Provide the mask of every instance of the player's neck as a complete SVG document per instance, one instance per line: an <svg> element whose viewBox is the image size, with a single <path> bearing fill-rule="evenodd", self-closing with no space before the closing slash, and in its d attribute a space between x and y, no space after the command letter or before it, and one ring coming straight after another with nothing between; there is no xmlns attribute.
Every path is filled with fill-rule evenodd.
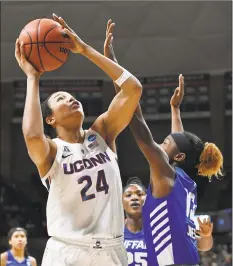
<svg viewBox="0 0 233 266"><path fill-rule="evenodd" d="M69 143L83 143L85 135L84 129L80 128L76 130L68 130L63 128L59 128L58 130L57 128L58 138L59 138Z"/></svg>
<svg viewBox="0 0 233 266"><path fill-rule="evenodd" d="M11 248L11 252L15 258L19 259L23 259L25 257L24 254L24 249L18 249L20 250L12 249Z"/></svg>
<svg viewBox="0 0 233 266"><path fill-rule="evenodd" d="M142 219L141 217L139 218L134 219L129 217L127 217L126 224L126 226L129 231L133 233L136 233L142 230Z"/></svg>

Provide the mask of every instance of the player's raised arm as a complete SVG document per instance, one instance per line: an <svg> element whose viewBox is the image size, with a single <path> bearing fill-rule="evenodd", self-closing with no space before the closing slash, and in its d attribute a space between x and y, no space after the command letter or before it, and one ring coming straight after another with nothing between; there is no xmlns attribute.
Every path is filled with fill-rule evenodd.
<svg viewBox="0 0 233 266"><path fill-rule="evenodd" d="M184 130L181 118L180 109L180 104L182 103L184 95L184 78L181 74L179 77L179 87L176 88L174 93L170 101L171 109L171 114L172 118L171 121L171 132L173 133L180 132L184 132Z"/></svg>
<svg viewBox="0 0 233 266"><path fill-rule="evenodd" d="M25 56L24 48L23 43L20 44L17 38L15 46L15 56L18 63L21 69L23 70L27 77L27 89L26 98L23 117L22 126L23 133L26 144L30 157L37 167L41 175L45 174L51 166L56 153L56 144L45 137L44 133L43 122L40 104L39 89L39 80L42 73L36 71L34 67L28 62Z"/></svg>
<svg viewBox="0 0 233 266"><path fill-rule="evenodd" d="M140 105L138 105L135 112L130 124L130 128L134 136L139 147L145 156L149 163L151 168L154 168L152 172L157 174L154 175L155 182L160 181L161 177L168 176L173 176L173 169L170 167L167 155L165 153L160 147L154 140L150 130L147 125L142 114ZM106 35L104 46L104 55L117 63L117 60L114 52L113 45L113 31L115 24L110 19L107 24ZM116 93L119 93L122 89L114 83Z"/></svg>
<svg viewBox="0 0 233 266"><path fill-rule="evenodd" d="M81 54L91 61L104 71L121 89L120 93L115 96L110 105L106 113L100 116L94 124L93 126L95 130L100 131L99 133L105 138L108 144L113 142L117 136L129 123L132 118L133 114L140 99L142 92L142 88L141 84L138 79L118 64L107 58L85 43L80 39L77 35L64 21L61 17L54 15L54 19L58 22L65 28L65 32L69 35L73 42L73 46L71 49L72 52ZM104 123L104 127L100 126Z"/></svg>

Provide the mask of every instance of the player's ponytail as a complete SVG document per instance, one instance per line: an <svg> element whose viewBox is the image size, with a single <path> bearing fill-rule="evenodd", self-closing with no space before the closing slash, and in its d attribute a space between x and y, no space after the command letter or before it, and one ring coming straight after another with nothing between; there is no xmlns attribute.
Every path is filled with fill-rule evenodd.
<svg viewBox="0 0 233 266"><path fill-rule="evenodd" d="M221 152L217 146L213 143L210 143L206 142L204 146L204 148L199 158L199 163L196 167L198 170L198 174L202 176L206 176L210 179L213 175L214 176L218 178L219 176L223 176L222 170L223 166L223 157Z"/></svg>
<svg viewBox="0 0 233 266"><path fill-rule="evenodd" d="M51 138L51 139L56 137L56 132L54 128L46 122L46 118L52 114L52 109L50 107L48 103L49 97L50 99L51 95L42 103L41 108L43 120L44 134L47 136L45 137Z"/></svg>
<svg viewBox="0 0 233 266"><path fill-rule="evenodd" d="M214 176L219 178L223 175L222 171L223 165L223 157L221 152L215 144L206 142L205 144L199 137L194 134L186 131L181 133L172 133L171 135L175 142L180 152L185 154L186 156L184 160L176 163L179 167L183 168L190 176L190 173L197 175L204 176L208 177L210 182Z"/></svg>

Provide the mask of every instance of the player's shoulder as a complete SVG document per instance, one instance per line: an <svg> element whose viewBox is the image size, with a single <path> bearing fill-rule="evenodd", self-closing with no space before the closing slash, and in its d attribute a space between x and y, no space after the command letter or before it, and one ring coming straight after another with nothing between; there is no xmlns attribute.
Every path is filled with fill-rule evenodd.
<svg viewBox="0 0 233 266"><path fill-rule="evenodd" d="M104 113L100 115L94 122L91 126L88 131L91 131L92 130L99 134L103 139L106 143L107 142L107 138L106 127L105 123L106 113Z"/></svg>
<svg viewBox="0 0 233 266"><path fill-rule="evenodd" d="M32 266L36 266L37 264L36 259L34 257L30 256L29 255L29 259Z"/></svg>
<svg viewBox="0 0 233 266"><path fill-rule="evenodd" d="M175 167L176 173L176 182L179 181L184 187L192 189L196 188L196 184L194 180L182 169L178 167Z"/></svg>
<svg viewBox="0 0 233 266"><path fill-rule="evenodd" d="M7 250L6 252L1 253L0 256L0 261L2 266L5 266L7 262L8 254Z"/></svg>

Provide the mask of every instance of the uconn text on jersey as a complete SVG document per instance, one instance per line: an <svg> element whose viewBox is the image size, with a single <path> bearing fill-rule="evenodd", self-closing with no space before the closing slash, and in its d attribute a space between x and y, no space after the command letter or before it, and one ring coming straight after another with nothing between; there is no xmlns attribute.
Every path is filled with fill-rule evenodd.
<svg viewBox="0 0 233 266"><path fill-rule="evenodd" d="M89 157L91 158L87 159L78 160L72 163L63 163L63 166L64 174L68 174L66 175L72 174L75 172L81 172L85 169L91 169L98 166L100 164L104 164L111 161L110 157L108 156L107 152L103 152L105 153L100 153L94 156L95 157Z"/></svg>

